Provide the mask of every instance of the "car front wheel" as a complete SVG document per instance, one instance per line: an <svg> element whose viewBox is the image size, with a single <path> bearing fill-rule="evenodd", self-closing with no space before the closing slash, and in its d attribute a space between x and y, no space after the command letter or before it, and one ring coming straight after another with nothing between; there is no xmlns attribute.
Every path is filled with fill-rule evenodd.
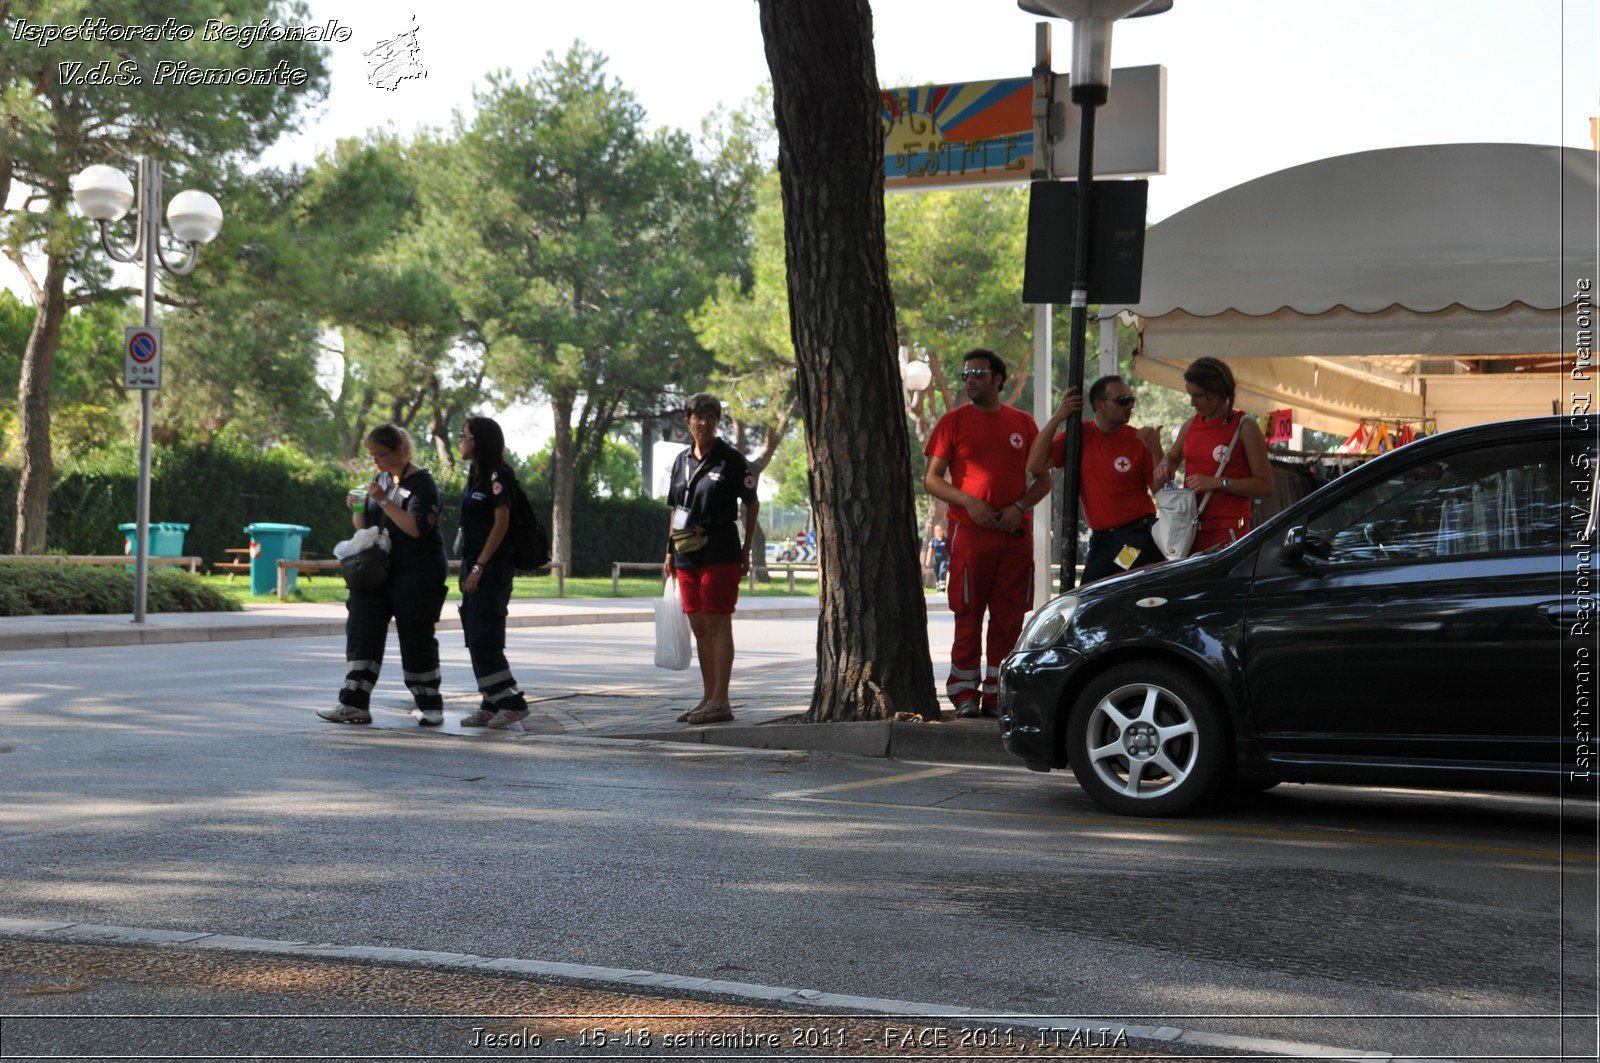
<svg viewBox="0 0 1600 1063"><path fill-rule="evenodd" d="M1074 774L1085 792L1105 807L1125 815L1164 816L1182 814L1212 794L1225 775L1227 728L1214 696L1199 682L1174 666L1152 662L1122 664L1107 671L1086 688L1071 710L1067 728L1067 753Z"/></svg>

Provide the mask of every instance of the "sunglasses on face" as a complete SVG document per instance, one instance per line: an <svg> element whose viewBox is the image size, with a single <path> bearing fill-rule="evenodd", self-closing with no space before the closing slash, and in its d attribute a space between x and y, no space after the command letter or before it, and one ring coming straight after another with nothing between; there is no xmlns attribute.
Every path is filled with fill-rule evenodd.
<svg viewBox="0 0 1600 1063"><path fill-rule="evenodd" d="M1104 401L1110 402L1125 408L1132 407L1137 401L1136 397L1132 395L1127 395L1108 398Z"/></svg>
<svg viewBox="0 0 1600 1063"><path fill-rule="evenodd" d="M989 369L975 369L964 369L960 375L963 380L978 379L987 375L992 371Z"/></svg>

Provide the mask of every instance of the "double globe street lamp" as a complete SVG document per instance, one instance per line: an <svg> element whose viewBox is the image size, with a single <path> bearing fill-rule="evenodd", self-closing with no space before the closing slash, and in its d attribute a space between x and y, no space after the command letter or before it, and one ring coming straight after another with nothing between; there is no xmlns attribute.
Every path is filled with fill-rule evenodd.
<svg viewBox="0 0 1600 1063"><path fill-rule="evenodd" d="M217 200L205 191L185 190L173 197L166 210L168 231L185 247L185 258L178 264L169 261L162 240L160 205L162 194L162 170L158 161L144 156L139 159L137 202L134 187L123 172L107 165L89 165L71 180L72 195L83 214L97 223L103 248L114 261L143 264L143 327L153 327L154 285L158 266L175 275L189 274L197 263L200 245L211 242L220 232L223 216ZM151 455L151 386L141 387L140 447L137 510L134 623L144 623L147 608ZM135 239L130 251L113 246L108 226L126 216L132 206L135 216Z"/></svg>

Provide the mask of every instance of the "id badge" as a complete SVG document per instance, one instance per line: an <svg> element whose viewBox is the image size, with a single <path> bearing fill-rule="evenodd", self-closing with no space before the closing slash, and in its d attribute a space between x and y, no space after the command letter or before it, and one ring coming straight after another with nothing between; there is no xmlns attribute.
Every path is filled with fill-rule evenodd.
<svg viewBox="0 0 1600 1063"><path fill-rule="evenodd" d="M1123 548L1115 558L1115 563L1123 570L1130 570L1137 561L1140 553L1138 548L1130 545Z"/></svg>
<svg viewBox="0 0 1600 1063"><path fill-rule="evenodd" d="M672 529L675 531L683 530L688 526L689 516L689 509L680 505L674 508L672 523Z"/></svg>

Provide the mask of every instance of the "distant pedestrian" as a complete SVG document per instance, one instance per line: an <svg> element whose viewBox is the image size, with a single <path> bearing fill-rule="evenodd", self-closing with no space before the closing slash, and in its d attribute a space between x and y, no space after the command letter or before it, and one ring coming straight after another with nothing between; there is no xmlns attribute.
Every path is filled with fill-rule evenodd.
<svg viewBox="0 0 1600 1063"><path fill-rule="evenodd" d="M1264 436L1258 424L1242 410L1235 409L1236 386L1231 368L1217 358L1198 357L1184 371L1185 390L1196 413L1180 430L1176 440L1156 468L1157 482L1165 482L1180 463L1185 469L1184 485L1206 502L1192 549L1194 553L1237 540L1251 528L1252 499L1273 494L1273 473Z"/></svg>
<svg viewBox="0 0 1600 1063"><path fill-rule="evenodd" d="M677 717L678 722L697 724L733 720L729 691L734 650L731 620L735 609L741 577L750 571L752 541L759 511L754 478L743 455L716 435L721 411L720 400L702 392L689 398L686 411L692 442L674 461L668 497L672 509L668 549L662 568L665 578L677 578L682 605L694 634L703 682L703 699ZM741 546L737 520L739 501L744 503L745 535Z"/></svg>
<svg viewBox="0 0 1600 1063"><path fill-rule="evenodd" d="M930 537L926 551L925 564L932 570L937 590L943 591L949 566L949 546L945 526L941 524L936 524Z"/></svg>
<svg viewBox="0 0 1600 1063"><path fill-rule="evenodd" d="M441 497L431 473L411 463L412 439L403 427L386 423L372 430L363 443L379 472L368 484L363 506L351 519L356 530L371 526L388 530L390 542L388 582L375 590L349 590L347 602L347 676L335 707L317 712L321 718L335 723L370 724L370 695L380 673L391 618L398 632L404 680L413 697L421 726L437 726L443 722L438 645L434 632L446 594L447 557L440 525Z"/></svg>
<svg viewBox="0 0 1600 1063"><path fill-rule="evenodd" d="M464 635L481 697L480 706L461 720L461 727L501 729L521 720L529 714L525 699L518 687L505 654L506 624L515 571L510 533L512 492L517 482L505 458L504 432L495 420L485 417L471 417L464 423L460 440L460 458L471 462L467 484L461 502L461 616Z"/></svg>
<svg viewBox="0 0 1600 1063"><path fill-rule="evenodd" d="M923 484L928 493L948 503L950 566L948 576L948 600L957 620L946 691L959 717L998 716L998 665L1014 647L1032 598L1033 560L1030 508L1047 494L1052 484L1048 476L1028 481L1027 454L1038 429L1031 416L1001 402L1001 388L1007 376L1004 363L992 350L972 349L963 360L962 377L969 402L948 412L937 424L924 451L929 460ZM986 611L989 618L986 646L982 628Z"/></svg>

